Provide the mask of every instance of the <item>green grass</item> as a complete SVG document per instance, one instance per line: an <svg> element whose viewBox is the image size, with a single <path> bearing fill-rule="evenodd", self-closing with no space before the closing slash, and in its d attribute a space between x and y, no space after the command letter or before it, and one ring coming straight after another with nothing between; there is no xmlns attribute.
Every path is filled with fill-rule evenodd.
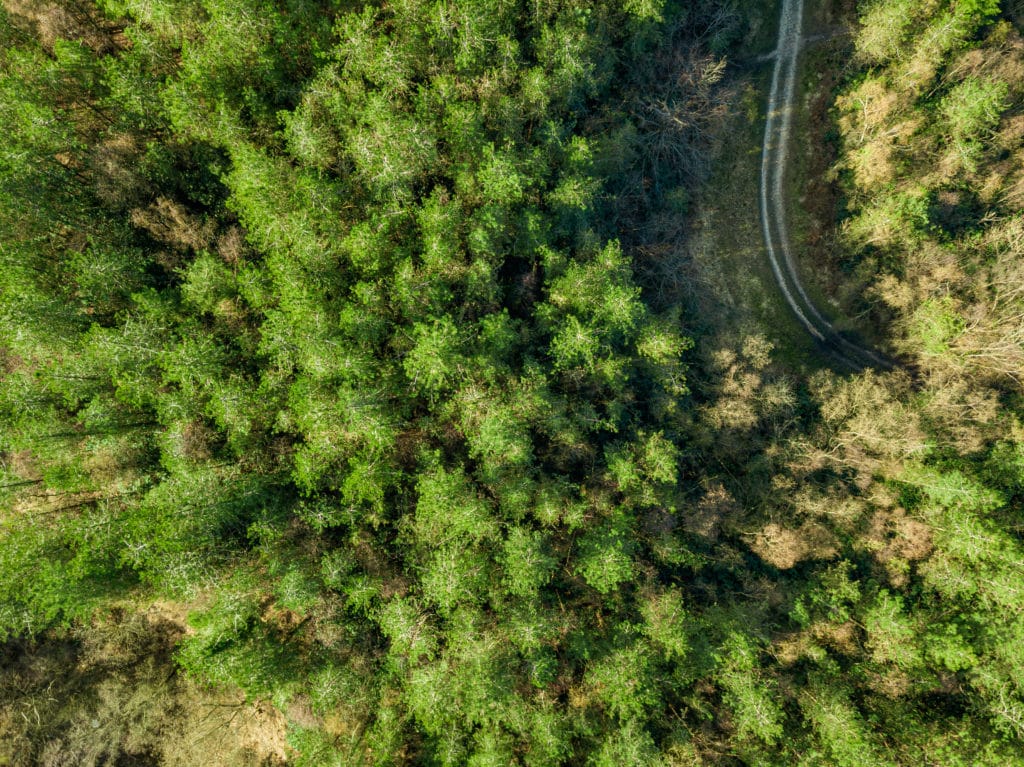
<svg viewBox="0 0 1024 767"><path fill-rule="evenodd" d="M704 328L713 335L734 338L761 333L774 343L778 361L793 371L809 372L825 365L820 353L808 334L792 313L776 285L765 253L759 209L759 186L766 100L772 71L771 62L735 75L733 112L722 128L714 162L714 172L700 194L699 227L693 236L693 258L704 290L697 308L713 327Z"/></svg>

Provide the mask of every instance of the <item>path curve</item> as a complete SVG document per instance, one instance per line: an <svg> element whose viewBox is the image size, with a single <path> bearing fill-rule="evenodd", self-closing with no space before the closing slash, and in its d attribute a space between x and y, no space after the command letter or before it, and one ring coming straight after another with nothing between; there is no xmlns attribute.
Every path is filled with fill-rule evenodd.
<svg viewBox="0 0 1024 767"><path fill-rule="evenodd" d="M861 346L842 336L816 307L802 285L791 249L785 209L784 178L788 156L798 72L797 62L802 40L803 0L783 0L764 134L760 183L760 211L766 250L775 280L792 312L815 341L842 364L855 370L870 368L892 369L895 365L880 354Z"/></svg>

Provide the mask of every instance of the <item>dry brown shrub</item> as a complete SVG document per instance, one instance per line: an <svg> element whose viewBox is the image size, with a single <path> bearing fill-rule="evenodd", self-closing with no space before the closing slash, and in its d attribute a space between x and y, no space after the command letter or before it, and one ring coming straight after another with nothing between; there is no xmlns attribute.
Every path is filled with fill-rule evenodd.
<svg viewBox="0 0 1024 767"><path fill-rule="evenodd" d="M752 334L738 339L737 348L721 348L711 352L708 367L714 376L715 395L711 403L701 408L702 421L713 430L733 429L751 429L757 426L764 417L775 414L792 406L796 402L787 382L767 377L767 369L770 364L773 346L764 335Z"/></svg>
<svg viewBox="0 0 1024 767"><path fill-rule="evenodd" d="M160 762L168 767L193 767L200 764L212 767L274 767L287 764L291 751L286 741L287 722L283 714L267 701L246 702L242 694L216 693L193 686L189 693L192 698L180 737L165 743Z"/></svg>
<svg viewBox="0 0 1024 767"><path fill-rule="evenodd" d="M42 475L39 471L34 454L29 450L22 450L0 454L0 464L2 464L5 470L24 480L31 480L40 479Z"/></svg>
<svg viewBox="0 0 1024 767"><path fill-rule="evenodd" d="M579 709L586 709L591 703L591 698L590 691L585 685L579 684L570 687L568 693L568 700L570 708Z"/></svg>
<svg viewBox="0 0 1024 767"><path fill-rule="evenodd" d="M1019 166L1014 163L1011 158L1003 161L989 164L985 166L985 172L979 179L977 186L977 192L979 200L990 206L997 205L1012 188L1016 180L1016 172Z"/></svg>
<svg viewBox="0 0 1024 767"><path fill-rule="evenodd" d="M220 320L235 334L240 334L248 327L249 315L242 301L238 297L221 299L214 308L213 313Z"/></svg>
<svg viewBox="0 0 1024 767"><path fill-rule="evenodd" d="M854 182L859 189L867 191L880 188L891 181L896 176L895 151L895 144L888 136L882 136L869 139L863 144L849 153L845 163L852 172Z"/></svg>
<svg viewBox="0 0 1024 767"><path fill-rule="evenodd" d="M33 489L16 498L10 505L10 510L17 514L31 514L43 516L52 516L52 523L57 524L62 519L57 512L65 512L74 513L93 505L105 497L105 492L64 492L47 489L43 490Z"/></svg>
<svg viewBox="0 0 1024 767"><path fill-rule="evenodd" d="M13 374L26 368L26 362L18 355L5 346L0 345L0 376Z"/></svg>
<svg viewBox="0 0 1024 767"><path fill-rule="evenodd" d="M798 484L791 492L792 505L800 517L825 521L841 530L852 531L865 514L867 504L862 498L848 493L848 488L841 484L820 488L806 484Z"/></svg>
<svg viewBox="0 0 1024 767"><path fill-rule="evenodd" d="M987 45L977 50L985 52L985 60L988 76L1008 84L1014 93L1019 94L1024 86L1024 39L1016 29L1004 22L994 26ZM997 46L997 51L992 51L993 46Z"/></svg>
<svg viewBox="0 0 1024 767"><path fill-rule="evenodd" d="M93 150L89 160L97 194L105 203L116 209L122 209L137 204L145 188L145 183L136 172L141 152L136 139L128 133L120 133L97 144Z"/></svg>
<svg viewBox="0 0 1024 767"><path fill-rule="evenodd" d="M285 764L290 755L285 739L286 724L283 716L266 702L248 702L238 690L212 689L176 673L172 655L176 644L188 630L184 622L187 605L162 603L140 612L136 605L126 605L71 631L69 636L44 636L32 643L9 642L0 646L0 763L16 767L98 767L102 765L147 763L181 767L267 767Z"/></svg>
<svg viewBox="0 0 1024 767"><path fill-rule="evenodd" d="M104 446L95 448L88 451L83 461L83 467L88 473L92 482L97 486L103 487L108 495L113 495L122 490L134 480L138 478L135 472L125 466L126 461L123 452L113 447Z"/></svg>
<svg viewBox="0 0 1024 767"><path fill-rule="evenodd" d="M118 26L106 20L95 4L65 0L61 2L50 2L46 0L2 0L3 7L13 17L13 21L31 30L46 49L52 50L57 39L78 40L98 53L107 53L119 48L123 49L130 44Z"/></svg>
<svg viewBox="0 0 1024 767"><path fill-rule="evenodd" d="M951 345L955 361L969 368L976 380L998 383L1010 380L1024 386L1024 258L1024 216L1009 217L989 228L983 243L990 256L983 269L973 275L971 301L963 312L965 327Z"/></svg>
<svg viewBox="0 0 1024 767"><path fill-rule="evenodd" d="M188 615L200 606L196 603L177 602L158 599L150 603L145 611L146 620L154 625L165 625L184 636L193 635L195 631L188 621Z"/></svg>
<svg viewBox="0 0 1024 767"><path fill-rule="evenodd" d="M892 308L902 312L910 312L915 305L915 299L914 290L907 282L892 274L883 274L868 288L866 294L869 300L876 300L881 301Z"/></svg>
<svg viewBox="0 0 1024 767"><path fill-rule="evenodd" d="M970 179L972 185L977 185L978 169L970 164L961 145L956 142L948 141L935 148L934 152L920 152L931 156L935 156L935 160L930 169L931 173L924 173L924 169L919 170L922 174L920 178L922 184L933 188L941 185L962 183L966 179Z"/></svg>
<svg viewBox="0 0 1024 767"><path fill-rule="evenodd" d="M898 171L897 157L904 151L904 146L919 129L922 122L919 117L907 116L907 105L901 103L900 91L889 87L882 78L869 78L849 93L837 97L836 104L842 113L838 125L848 148L846 157L842 164L852 172L854 182L859 189L868 192L882 188L896 178Z"/></svg>
<svg viewBox="0 0 1024 767"><path fill-rule="evenodd" d="M1018 210L1024 209L1024 151L1019 150L1013 156L1011 163L1014 169L1005 179L1000 197L1001 201L1006 205Z"/></svg>
<svg viewBox="0 0 1024 767"><path fill-rule="evenodd" d="M217 436L216 432L204 422L195 420L188 423L181 431L180 448L182 455L187 459L198 462L209 460L212 456L212 445Z"/></svg>
<svg viewBox="0 0 1024 767"><path fill-rule="evenodd" d="M675 741L669 745L663 756L666 767L703 767L709 763L701 754L700 749L696 743Z"/></svg>
<svg viewBox="0 0 1024 767"><path fill-rule="evenodd" d="M868 688L887 697L894 699L905 695L912 689L913 681L908 673L890 666L886 668L884 672L868 672L866 679Z"/></svg>
<svg viewBox="0 0 1024 767"><path fill-rule="evenodd" d="M887 127L898 108L900 103L899 91L890 89L882 78L868 78L856 88L837 97L835 103L842 115L838 122L838 126L848 141L855 145L859 145Z"/></svg>
<svg viewBox="0 0 1024 767"><path fill-rule="evenodd" d="M952 28L947 19L940 15L916 38L914 48L911 54L895 73L896 80L908 95L916 96L933 83L940 66L944 62L946 54L955 38Z"/></svg>
<svg viewBox="0 0 1024 767"><path fill-rule="evenodd" d="M312 702L308 695L301 693L294 696L288 703L286 718L291 722L299 726L306 728L317 728L322 727L324 722L323 718L317 715L313 709Z"/></svg>
<svg viewBox="0 0 1024 767"><path fill-rule="evenodd" d="M236 267L242 263L246 249L245 235L239 226L232 226L224 233L217 238L216 247L217 252L226 263L232 267Z"/></svg>
<svg viewBox="0 0 1024 767"><path fill-rule="evenodd" d="M182 204L165 197L160 197L147 208L136 208L131 213L131 221L138 227L147 231L157 240L171 246L180 251L197 250L209 247L213 237L213 223L203 221L197 216L188 212Z"/></svg>
<svg viewBox="0 0 1024 767"><path fill-rule="evenodd" d="M809 630L812 636L826 646L834 649L840 653L851 657L859 655L862 650L856 624L852 620L838 624L825 621L818 622L811 626Z"/></svg>
<svg viewBox="0 0 1024 767"><path fill-rule="evenodd" d="M1011 151L1019 149L1024 142L1024 114L1012 114L1004 117L998 131L993 139L993 145L998 148L1007 151Z"/></svg>
<svg viewBox="0 0 1024 767"><path fill-rule="evenodd" d="M957 249L946 247L934 240L924 240L907 253L905 270L907 282L913 291L915 305L937 296L944 296L969 284L970 280L964 270L961 255Z"/></svg>
<svg viewBox="0 0 1024 767"><path fill-rule="evenodd" d="M787 528L773 522L768 524L753 536L748 536L748 543L753 551L765 561L781 570L790 569L801 561L808 559L827 559L835 555L837 550L835 537L822 525L812 522L807 522L797 529Z"/></svg>
<svg viewBox="0 0 1024 767"><path fill-rule="evenodd" d="M989 205L995 205L1005 191L1007 183L1007 178L1013 176L1014 167L1007 161L989 166L987 174L978 183L978 196L981 201Z"/></svg>
<svg viewBox="0 0 1024 767"><path fill-rule="evenodd" d="M948 65L942 79L947 82L959 81L971 76L978 76L986 67L986 63L990 56L990 51L983 48L971 48L963 53Z"/></svg>

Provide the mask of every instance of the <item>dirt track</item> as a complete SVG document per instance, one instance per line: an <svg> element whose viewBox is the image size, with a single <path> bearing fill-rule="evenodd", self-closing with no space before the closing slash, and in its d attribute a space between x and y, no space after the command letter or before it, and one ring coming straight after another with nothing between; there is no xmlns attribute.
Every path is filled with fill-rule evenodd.
<svg viewBox="0 0 1024 767"><path fill-rule="evenodd" d="M871 367L889 369L894 365L882 356L843 337L815 306L802 285L791 249L786 216L784 178L791 135L797 79L797 63L802 40L803 0L782 0L781 14L763 143L760 185L760 209L765 246L775 280L788 305L803 326L826 352L845 366L857 370Z"/></svg>

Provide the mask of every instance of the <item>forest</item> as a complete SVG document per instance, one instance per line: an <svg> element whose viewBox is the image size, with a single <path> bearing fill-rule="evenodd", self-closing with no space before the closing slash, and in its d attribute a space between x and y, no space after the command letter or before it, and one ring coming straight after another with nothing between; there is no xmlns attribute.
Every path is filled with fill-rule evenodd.
<svg viewBox="0 0 1024 767"><path fill-rule="evenodd" d="M716 253L698 254L727 160L760 166L761 139L737 152L725 142L761 129L780 3L755 0L1 0L0 26L0 767L443 767L863 767L1024 767L1024 4L1019 0L805 0L828 78L803 77L811 138L794 138L814 212L814 289L894 366L844 371L750 307L744 316L717 297Z"/></svg>

